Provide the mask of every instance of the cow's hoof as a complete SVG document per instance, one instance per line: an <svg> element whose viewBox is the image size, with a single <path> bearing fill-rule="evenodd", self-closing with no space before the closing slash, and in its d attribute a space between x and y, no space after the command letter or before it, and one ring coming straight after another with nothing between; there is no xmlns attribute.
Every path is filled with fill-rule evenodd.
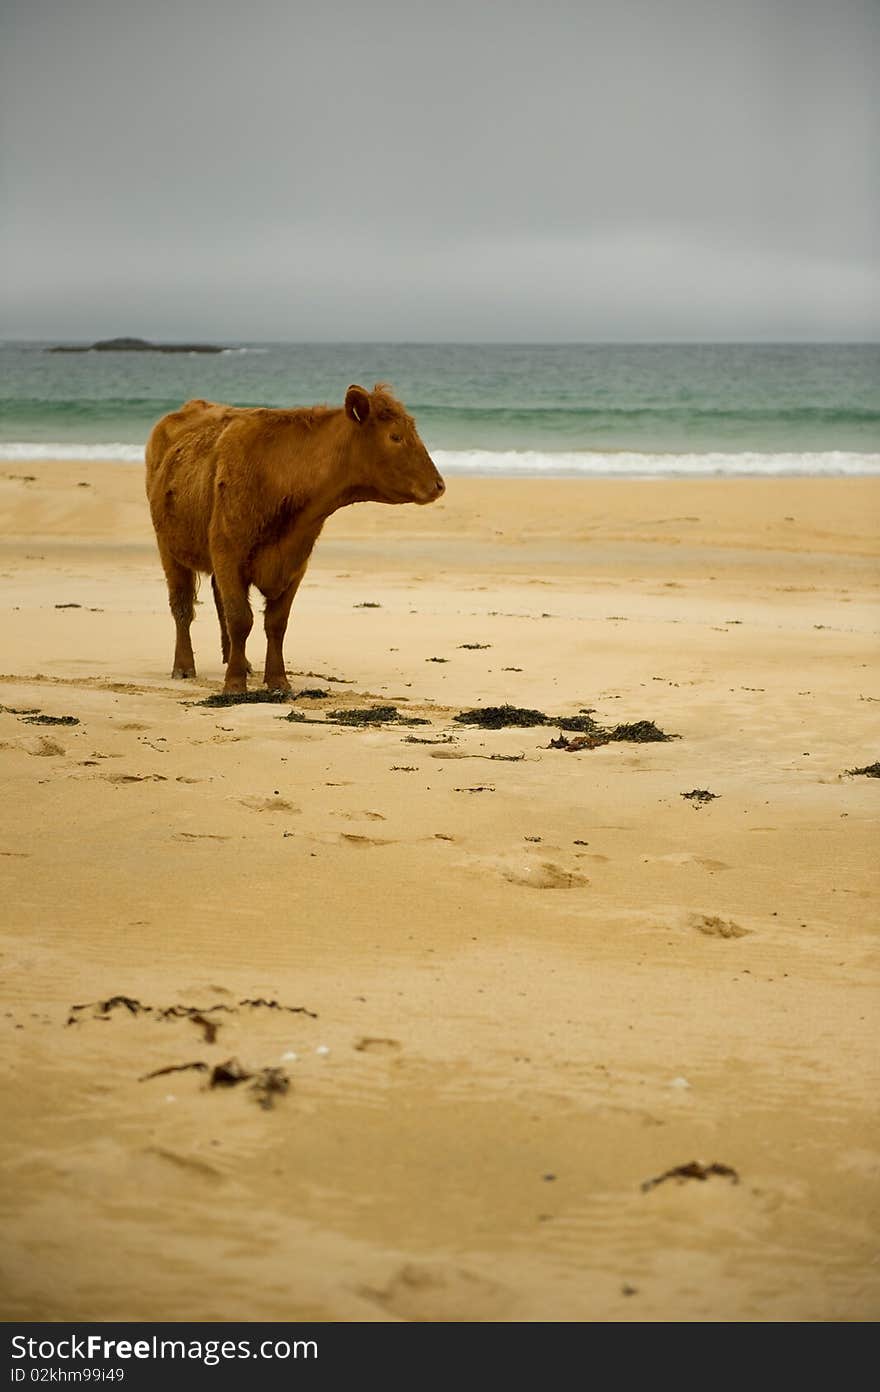
<svg viewBox="0 0 880 1392"><path fill-rule="evenodd" d="M194 666L186 668L180 667L175 667L172 672L172 679L190 679L196 677L196 671Z"/></svg>
<svg viewBox="0 0 880 1392"><path fill-rule="evenodd" d="M289 682L285 680L284 681L264 682L268 691L286 694L292 694L292 688Z"/></svg>
<svg viewBox="0 0 880 1392"><path fill-rule="evenodd" d="M247 686L246 679L241 679L227 680L222 691L224 695L247 695Z"/></svg>

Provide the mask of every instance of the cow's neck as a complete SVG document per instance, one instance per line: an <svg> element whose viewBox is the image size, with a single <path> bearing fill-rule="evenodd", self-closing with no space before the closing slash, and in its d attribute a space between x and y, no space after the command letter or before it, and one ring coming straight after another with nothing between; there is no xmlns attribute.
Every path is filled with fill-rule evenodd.
<svg viewBox="0 0 880 1392"><path fill-rule="evenodd" d="M306 500L300 518L301 525L310 530L314 527L316 536L328 517L341 508L357 502L382 501L375 489L353 472L353 463L350 449L351 429L344 412L342 410L328 417L322 428L326 433L326 449L318 454L313 475L310 480L309 496Z"/></svg>

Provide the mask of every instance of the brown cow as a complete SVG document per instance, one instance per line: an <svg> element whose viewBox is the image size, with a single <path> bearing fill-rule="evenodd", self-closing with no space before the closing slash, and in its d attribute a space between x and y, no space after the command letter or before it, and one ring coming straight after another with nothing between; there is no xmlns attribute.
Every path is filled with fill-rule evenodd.
<svg viewBox="0 0 880 1392"><path fill-rule="evenodd" d="M264 594L267 649L264 679L267 688L289 692L282 651L290 608L325 520L339 508L359 501L430 504L446 487L417 433L414 421L384 385L377 385L371 394L356 384L347 390L344 408L245 409L194 399L156 424L146 447L146 489L177 630L173 677L196 676L190 634L198 572L210 573L220 626L226 693L244 693L249 669L244 648L254 620L247 593L252 584Z"/></svg>

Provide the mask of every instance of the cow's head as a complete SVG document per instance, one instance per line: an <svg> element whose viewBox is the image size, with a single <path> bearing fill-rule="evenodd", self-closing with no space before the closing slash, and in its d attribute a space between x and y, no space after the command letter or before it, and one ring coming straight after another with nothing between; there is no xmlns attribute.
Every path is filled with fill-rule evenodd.
<svg viewBox="0 0 880 1392"><path fill-rule="evenodd" d="M357 471L366 486L366 496L371 500L389 503L431 503L443 495L445 485L419 436L413 419L383 384L377 384L372 393L357 385L349 386L345 400L345 411L352 428L353 455L357 462Z"/></svg>

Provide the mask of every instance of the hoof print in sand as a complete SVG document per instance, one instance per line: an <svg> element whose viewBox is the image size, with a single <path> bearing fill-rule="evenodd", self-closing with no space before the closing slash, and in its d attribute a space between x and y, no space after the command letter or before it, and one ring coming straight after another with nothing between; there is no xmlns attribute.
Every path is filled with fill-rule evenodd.
<svg viewBox="0 0 880 1392"><path fill-rule="evenodd" d="M509 1305L509 1294L502 1286L462 1269L435 1264L407 1263L390 1280L384 1289L361 1288L360 1294L401 1320L419 1322L491 1322L500 1318Z"/></svg>
<svg viewBox="0 0 880 1392"><path fill-rule="evenodd" d="M121 774L111 775L100 775L104 780L113 784L122 785L147 782L160 782L168 781L165 776L157 774L148 774L144 775L136 774Z"/></svg>
<svg viewBox="0 0 880 1392"><path fill-rule="evenodd" d="M385 1054L394 1054L400 1051L402 1045L396 1040L391 1038L364 1036L357 1041L353 1046L356 1051L364 1053Z"/></svg>
<svg viewBox="0 0 880 1392"><path fill-rule="evenodd" d="M65 748L56 741L46 736L42 736L24 741L22 747L28 755L39 757L49 757L63 755L67 752Z"/></svg>
<svg viewBox="0 0 880 1392"><path fill-rule="evenodd" d="M742 927L733 920L726 920L719 917L696 913L690 916L689 925L705 936L727 939L740 938L750 934L753 930Z"/></svg>
<svg viewBox="0 0 880 1392"><path fill-rule="evenodd" d="M301 809L281 797L272 796L270 797L249 797L238 800L243 807L259 812L280 812L292 814L300 813Z"/></svg>
<svg viewBox="0 0 880 1392"><path fill-rule="evenodd" d="M503 868L501 873L505 879L512 883L538 889L571 889L589 886L590 880L578 872L567 870L554 862L546 861L537 864Z"/></svg>

